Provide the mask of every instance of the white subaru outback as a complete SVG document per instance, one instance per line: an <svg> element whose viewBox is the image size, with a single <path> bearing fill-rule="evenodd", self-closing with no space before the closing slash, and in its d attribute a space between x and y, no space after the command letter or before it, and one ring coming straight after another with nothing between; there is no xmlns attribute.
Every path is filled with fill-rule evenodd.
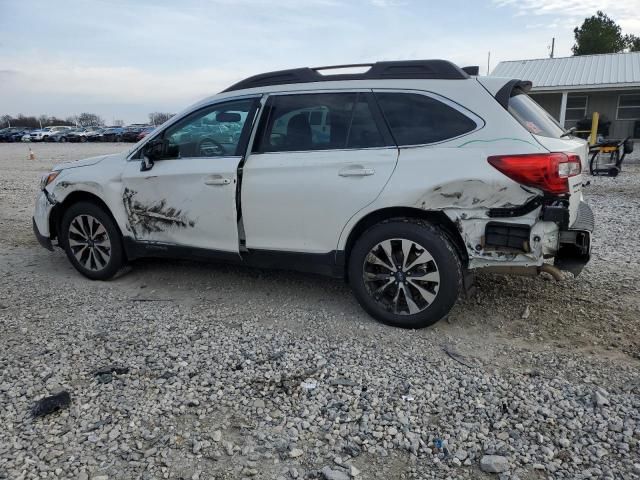
<svg viewBox="0 0 640 480"><path fill-rule="evenodd" d="M261 267L309 271L348 279L361 306L376 319L399 327L418 328L433 324L448 314L474 271L480 269L512 273L538 273L543 270L557 277L563 269L577 274L589 259L594 216L582 199L582 169L587 158L587 144L568 133L526 94L532 84L518 79L477 77L445 60L377 62L361 73L327 73L327 68L305 68L261 74L245 80L181 112L125 153L97 157L59 165L43 178L34 213L34 231L41 244L52 251L52 239L63 248L74 267L89 279L109 279L127 262L141 257L172 257L221 260Z"/></svg>

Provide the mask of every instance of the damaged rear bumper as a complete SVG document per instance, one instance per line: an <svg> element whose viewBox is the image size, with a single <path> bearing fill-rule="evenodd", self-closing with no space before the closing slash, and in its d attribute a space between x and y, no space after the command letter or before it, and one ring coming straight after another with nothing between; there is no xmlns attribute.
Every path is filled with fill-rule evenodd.
<svg viewBox="0 0 640 480"><path fill-rule="evenodd" d="M568 229L559 231L559 248L554 260L554 265L560 269L571 272L575 276L579 275L584 267L590 259L592 239L591 239L595 224L593 212L587 203L581 202L579 205L576 218L573 224Z"/></svg>

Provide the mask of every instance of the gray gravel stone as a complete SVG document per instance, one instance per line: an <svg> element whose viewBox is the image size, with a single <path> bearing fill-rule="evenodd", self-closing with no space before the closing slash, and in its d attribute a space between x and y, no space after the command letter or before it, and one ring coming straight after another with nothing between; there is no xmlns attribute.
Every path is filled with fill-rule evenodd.
<svg viewBox="0 0 640 480"><path fill-rule="evenodd" d="M480 467L482 471L489 473L499 473L506 472L509 468L509 462L507 458L503 456L495 455L484 455L480 461Z"/></svg>
<svg viewBox="0 0 640 480"><path fill-rule="evenodd" d="M52 253L40 248L29 230L31 210L39 176L74 151L99 155L117 147L109 144L72 145L32 144L41 160L25 164L19 145L0 144L0 183L0 402L0 473L9 479L64 478L89 480L89 474L111 478L319 478L324 475L310 468L324 465L337 475L353 475L355 462L362 471L358 478L471 479L485 454L508 458L507 468L499 478L522 479L535 475L561 479L611 478L640 476L636 453L640 440L637 299L640 295L640 242L636 224L640 214L640 165L627 166L617 179L593 178L584 193L595 210L598 226L591 260L578 280L569 277L559 284L534 278L479 274L476 293L459 301L447 321L418 332L393 329L374 322L357 306L344 283L290 272L269 272L224 265L163 261L140 261L112 282L89 282L75 274L59 249ZM26 415L33 401L61 390L72 392L70 407L34 421ZM127 374L113 373L109 383L98 383L93 372L105 365L127 365ZM442 344L449 345L471 368L442 353Z"/></svg>

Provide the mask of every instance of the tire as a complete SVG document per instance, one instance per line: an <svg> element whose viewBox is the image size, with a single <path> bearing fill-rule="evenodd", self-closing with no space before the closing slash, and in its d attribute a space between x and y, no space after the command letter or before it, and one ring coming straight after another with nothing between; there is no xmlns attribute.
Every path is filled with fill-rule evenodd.
<svg viewBox="0 0 640 480"><path fill-rule="evenodd" d="M102 208L94 203L86 202L78 202L67 209L62 218L59 239L71 263L81 274L93 280L106 280L113 277L124 264L124 255L120 233L110 215ZM89 224L92 226L93 240L87 242L87 232Z"/></svg>
<svg viewBox="0 0 640 480"><path fill-rule="evenodd" d="M87 142L87 138L83 136L80 137L80 141L81 143L85 143Z"/></svg>
<svg viewBox="0 0 640 480"><path fill-rule="evenodd" d="M61 143L66 143L66 141L67 141L65 137L61 137L59 141Z"/></svg>
<svg viewBox="0 0 640 480"><path fill-rule="evenodd" d="M463 275L461 261L454 247L443 232L435 226L417 219L397 218L374 225L361 235L351 251L348 266L349 281L355 296L362 307L375 319L392 326L415 329L431 326L446 316L455 304L462 288ZM386 251L391 251L393 263L389 269L389 258ZM408 254L405 263L405 247Z"/></svg>

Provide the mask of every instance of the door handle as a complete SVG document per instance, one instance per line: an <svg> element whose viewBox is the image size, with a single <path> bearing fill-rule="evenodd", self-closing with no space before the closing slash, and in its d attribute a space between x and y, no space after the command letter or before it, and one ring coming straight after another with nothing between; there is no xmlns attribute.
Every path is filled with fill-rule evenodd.
<svg viewBox="0 0 640 480"><path fill-rule="evenodd" d="M208 177L207 177L205 181L203 182L207 185L227 185L231 183L231 180L220 175L212 175Z"/></svg>
<svg viewBox="0 0 640 480"><path fill-rule="evenodd" d="M340 171L339 175L343 177L364 176L369 176L375 174L375 170L373 168L353 167L349 167L351 168L346 168Z"/></svg>

